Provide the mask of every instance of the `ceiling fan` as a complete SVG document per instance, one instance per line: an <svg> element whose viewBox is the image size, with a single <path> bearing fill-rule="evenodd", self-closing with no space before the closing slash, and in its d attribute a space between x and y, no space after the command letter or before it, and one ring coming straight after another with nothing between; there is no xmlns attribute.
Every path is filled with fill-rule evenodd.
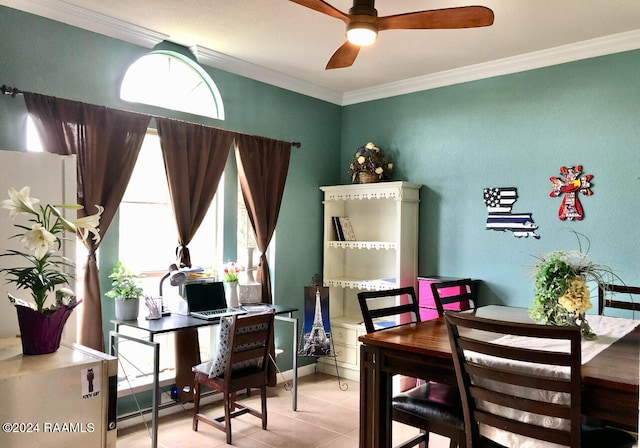
<svg viewBox="0 0 640 448"><path fill-rule="evenodd" d="M394 29L453 29L489 26L493 24L494 16L492 9L481 6L468 6L415 12L381 17L377 17L377 11L374 6L374 0L354 0L353 7L349 9L349 13L344 13L322 0L289 0L295 3L341 20L345 22L347 39L344 44L337 49L328 62L325 69L343 68L351 66L354 62L361 47L372 44L375 40L379 31Z"/></svg>

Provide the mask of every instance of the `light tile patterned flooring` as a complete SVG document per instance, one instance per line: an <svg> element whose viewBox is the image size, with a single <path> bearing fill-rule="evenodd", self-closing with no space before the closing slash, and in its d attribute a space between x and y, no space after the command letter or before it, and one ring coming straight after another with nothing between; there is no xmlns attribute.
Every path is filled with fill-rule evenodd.
<svg viewBox="0 0 640 448"><path fill-rule="evenodd" d="M266 432L262 430L260 420L248 414L232 419L233 445L237 447L258 448L268 447L283 448L357 448L359 424L359 382L344 380L348 387L346 391L340 390L336 377L323 374L312 374L298 379L298 412L292 411L290 392L286 391L282 384L268 390L268 423ZM200 422L197 433L192 430L192 405L187 405L184 411L160 418L158 441L158 446L162 448L203 447L212 448L226 445L224 432ZM117 448L139 448L151 446L151 438L146 428L143 424L118 428ZM394 446L418 431L414 429L394 422ZM201 407L202 412L214 417L224 414L220 402ZM432 434L429 448L444 448L449 446L449 440ZM241 401L259 409L259 396L256 391L249 397L241 397Z"/></svg>

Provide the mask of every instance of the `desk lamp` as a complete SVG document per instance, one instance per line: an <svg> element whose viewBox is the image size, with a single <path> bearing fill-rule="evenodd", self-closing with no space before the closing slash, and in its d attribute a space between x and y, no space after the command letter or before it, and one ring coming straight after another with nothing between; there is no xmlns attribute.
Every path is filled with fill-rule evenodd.
<svg viewBox="0 0 640 448"><path fill-rule="evenodd" d="M178 286L182 284L187 280L187 276L186 271L179 269L175 263L172 263L169 267L168 273L164 274L160 281L159 288L159 294L161 299L162 307L162 315L165 316L171 313L165 308L163 294L163 282L169 277L171 287L172 286Z"/></svg>

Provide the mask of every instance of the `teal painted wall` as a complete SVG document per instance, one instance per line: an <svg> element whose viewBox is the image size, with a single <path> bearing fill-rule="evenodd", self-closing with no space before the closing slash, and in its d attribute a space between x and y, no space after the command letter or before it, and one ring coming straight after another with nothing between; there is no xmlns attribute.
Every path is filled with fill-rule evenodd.
<svg viewBox="0 0 640 448"><path fill-rule="evenodd" d="M343 109L341 181L348 182L346 170L357 147L370 140L378 144L395 164L394 180L405 180L424 184L421 193L419 270L422 275L467 276L484 280L480 295L485 302L527 306L532 297L533 284L528 274L535 260L532 256L555 250L578 250L577 239L570 229L584 234L591 242L590 256L594 262L610 266L628 284L640 284L640 267L638 262L640 193L640 86L637 73L640 68L640 51L628 52L349 106ZM519 197L513 208L514 213L531 213L541 239L516 238L510 233L485 230L487 214L483 201L484 187L517 187ZM556 217L562 198L550 198L550 177L559 175L559 167L582 164L586 173L593 174L593 197L580 196L586 216L582 222L562 222Z"/></svg>
<svg viewBox="0 0 640 448"><path fill-rule="evenodd" d="M640 84L637 80L640 51L628 52L344 107L338 106L208 67L223 97L227 118L224 122L120 102L117 96L121 78L129 64L145 53L146 49L0 6L0 83L44 94L193 121L257 135L302 142L302 148L294 149L277 231L275 274L276 302L301 307L303 286L322 268L322 207L319 186L348 181L347 168L355 148L371 140L383 148L396 167L393 178L425 184L421 193L419 271L423 275L469 276L484 280L481 294L485 302L526 306L531 298L532 283L528 276L535 255L558 249L577 249L577 240L570 230L581 232L591 240L591 255L595 262L611 266L628 284L640 284L637 258L640 173ZM540 239L517 239L510 234L485 230L486 210L482 201L483 187L518 187L519 198L513 212L532 213ZM582 198L586 219L581 222L560 222L556 216L561 198L551 198L549 177L558 175L559 166L582 164L586 173L593 174L593 196ZM23 149L24 101L1 98L0 103L0 146ZM117 235L113 226L106 236L100 264L113 265ZM285 370L292 364L288 347L278 361ZM225 256L231 257L235 241L226 240ZM107 320L110 315L110 304L104 308Z"/></svg>
<svg viewBox="0 0 640 448"><path fill-rule="evenodd" d="M338 183L339 175L335 168L339 164L340 144L341 107L215 69L205 67L218 86L225 104L226 120L221 121L119 101L118 94L121 80L128 66L149 50L143 48L12 9L0 6L0 83L28 91L95 104L188 120L231 130L283 140L302 142L302 148L292 150L289 172L276 234L274 281L276 303L299 307L303 306L303 290L315 273L321 272L322 213L320 185ZM24 134L25 108L23 99L0 98L0 148L21 150L25 149ZM103 292L109 289L107 276L112 265L117 261L117 220L106 234L100 250L99 265L110 267L101 271ZM278 323L276 336L285 350L277 360L282 370L291 369L290 324ZM231 260L235 257L235 221L227 220L224 254ZM103 306L105 332L113 328L108 322L114 315L113 304L105 299ZM225 201L232 205L235 214L235 182L227 180L224 191L229 194Z"/></svg>

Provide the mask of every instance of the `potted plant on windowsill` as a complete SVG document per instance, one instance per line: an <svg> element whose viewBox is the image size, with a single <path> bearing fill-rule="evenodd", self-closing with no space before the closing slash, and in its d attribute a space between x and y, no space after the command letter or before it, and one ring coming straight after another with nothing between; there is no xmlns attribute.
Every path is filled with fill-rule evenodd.
<svg viewBox="0 0 640 448"><path fill-rule="evenodd" d="M38 199L30 197L30 188L26 186L19 191L9 188L9 198L0 202L0 208L8 209L10 218L20 231L9 238L18 240L26 250L9 249L0 256L20 259L22 263L16 262L13 266L1 268L0 272L4 273L8 284L14 284L17 289L29 291L33 302L9 295L9 299L16 307L22 343L23 353L27 355L33 355L55 352L59 347L64 326L72 311L80 302L69 287L75 268L73 261L65 257L62 251L65 230L75 238L76 234L84 240L90 232L96 241L100 240L98 225L104 208L97 205L98 213L73 220L66 219L61 212L62 209L80 210L82 206L75 204L51 205L42 205ZM15 223L17 216L28 217L29 225ZM49 295L53 293L56 299L53 304L48 303Z"/></svg>
<svg viewBox="0 0 640 448"><path fill-rule="evenodd" d="M113 268L109 277L112 281L112 288L104 295L115 300L115 316L117 320L125 321L137 319L139 311L139 300L143 295L143 291L137 282L137 277L128 269L119 260Z"/></svg>

